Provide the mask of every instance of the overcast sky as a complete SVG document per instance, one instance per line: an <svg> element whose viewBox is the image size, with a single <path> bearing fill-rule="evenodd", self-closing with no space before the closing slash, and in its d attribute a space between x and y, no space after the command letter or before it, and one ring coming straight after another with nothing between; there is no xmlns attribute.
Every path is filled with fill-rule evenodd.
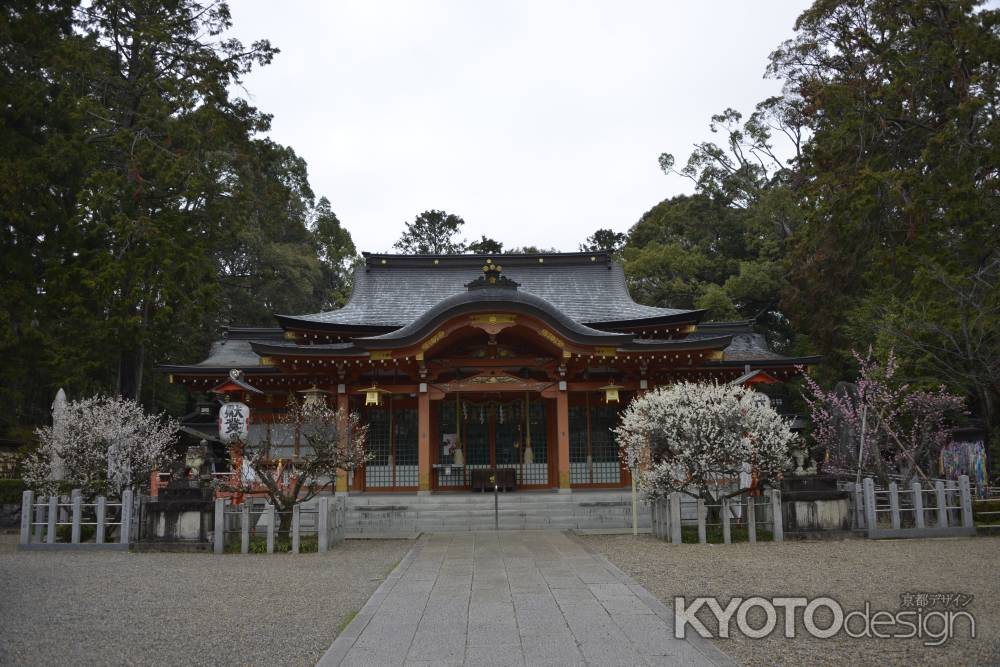
<svg viewBox="0 0 1000 667"><path fill-rule="evenodd" d="M598 227L626 231L647 210L665 198L691 190L685 178L663 175L656 161L661 152L672 152L682 164L694 142L710 138L709 116L730 106L749 114L756 102L781 91L779 82L762 78L770 51L791 35L794 21L808 1L729 2L670 1L646 2L460 2L380 2L232 0L234 35L247 42L264 36L282 50L272 64L251 74L244 83L255 106L274 115L272 139L290 146L309 163L310 181L317 196L327 196L360 250L388 251L407 222L426 209L442 209L465 218L464 237L491 236L509 246L533 245L571 251Z"/></svg>

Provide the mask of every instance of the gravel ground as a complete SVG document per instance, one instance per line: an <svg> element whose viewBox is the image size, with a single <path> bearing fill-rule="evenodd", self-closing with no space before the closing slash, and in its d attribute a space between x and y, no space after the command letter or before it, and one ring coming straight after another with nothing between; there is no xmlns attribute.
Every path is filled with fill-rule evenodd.
<svg viewBox="0 0 1000 667"><path fill-rule="evenodd" d="M675 547L647 536L585 536L588 547L603 554L669 606L675 596L717 596L724 607L730 597L829 596L839 601L846 612L864 608L865 601L871 601L871 610L899 611L903 593L966 593L975 597L966 608L977 620L977 639L969 639L966 625L961 626L960 636L941 647L925 647L920 639L853 639L841 633L830 639L817 639L806 635L799 610L795 639L782 637L783 611L778 609L778 630L766 639L754 640L740 634L732 621L733 637L713 640L719 648L744 665L1000 665L1000 575L997 568L1000 538L966 538L923 540L874 541L857 539L838 541L791 541L777 544L689 545ZM749 617L756 628L763 625L763 614L755 624L753 612ZM698 619L714 618L709 614L698 613ZM818 613L817 624L827 627Z"/></svg>
<svg viewBox="0 0 1000 667"><path fill-rule="evenodd" d="M278 555L232 555L100 552L15 552L16 535L1 535L0 540L0 664L35 665L181 665L313 665L413 543L405 540L349 540L326 554Z"/></svg>

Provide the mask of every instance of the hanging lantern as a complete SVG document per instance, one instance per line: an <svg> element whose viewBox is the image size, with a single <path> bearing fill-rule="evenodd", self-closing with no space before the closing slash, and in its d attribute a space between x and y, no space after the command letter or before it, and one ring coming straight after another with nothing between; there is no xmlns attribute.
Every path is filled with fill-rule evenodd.
<svg viewBox="0 0 1000 667"><path fill-rule="evenodd" d="M620 390L625 388L623 386L612 383L600 388L604 392L605 402L609 404L612 403L618 404L620 402L619 391Z"/></svg>
<svg viewBox="0 0 1000 667"><path fill-rule="evenodd" d="M374 384L370 387L362 390L365 394L365 406L379 406L381 403L381 394L391 393L389 391L379 388Z"/></svg>
<svg viewBox="0 0 1000 667"><path fill-rule="evenodd" d="M309 407L322 407L326 405L326 395L330 393L328 391L320 389L314 384L311 388L298 392L304 396L304 406Z"/></svg>

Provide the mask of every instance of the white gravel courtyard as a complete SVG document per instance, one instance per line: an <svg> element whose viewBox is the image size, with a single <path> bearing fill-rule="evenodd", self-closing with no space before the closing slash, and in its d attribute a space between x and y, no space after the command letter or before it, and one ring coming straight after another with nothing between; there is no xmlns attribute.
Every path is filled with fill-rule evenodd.
<svg viewBox="0 0 1000 667"><path fill-rule="evenodd" d="M0 665L312 665L413 544L407 540L349 540L326 554L230 555L61 551L57 552L15 552L16 535L0 535Z"/></svg>
<svg viewBox="0 0 1000 667"><path fill-rule="evenodd" d="M1000 537L905 540L788 541L781 543L673 546L646 536L590 536L583 538L588 547L604 555L667 605L677 596L718 596L723 607L730 597L829 596L840 602L845 611L863 608L865 601L870 601L872 610L898 610L905 593L963 593L975 596L966 609L976 617L978 639L960 638L939 647L926 647L917 639L854 639L841 635L825 640L806 636L799 616L796 639L786 639L778 633L756 641L740 635L733 622L734 638L712 640L718 647L742 665L1000 665L1000 575L998 571Z"/></svg>

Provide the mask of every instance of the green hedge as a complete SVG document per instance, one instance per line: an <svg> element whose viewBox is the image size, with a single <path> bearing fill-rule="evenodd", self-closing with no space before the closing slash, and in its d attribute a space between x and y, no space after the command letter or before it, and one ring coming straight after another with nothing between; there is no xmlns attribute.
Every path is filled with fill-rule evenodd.
<svg viewBox="0 0 1000 667"><path fill-rule="evenodd" d="M0 479L0 504L20 504L23 492L26 488L24 481L20 479Z"/></svg>

